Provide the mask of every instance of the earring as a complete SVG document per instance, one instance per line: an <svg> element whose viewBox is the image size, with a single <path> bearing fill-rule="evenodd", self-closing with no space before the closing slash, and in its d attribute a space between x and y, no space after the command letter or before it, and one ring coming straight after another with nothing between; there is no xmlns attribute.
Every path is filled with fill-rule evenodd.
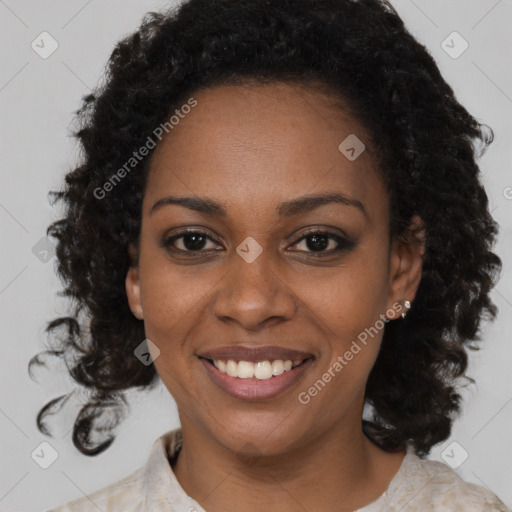
<svg viewBox="0 0 512 512"><path fill-rule="evenodd" d="M402 312L401 314L402 318L405 318L406 314L407 314L407 309L408 311L411 307L411 303L407 300L405 298L404 302L404 306L406 310L406 311Z"/></svg>

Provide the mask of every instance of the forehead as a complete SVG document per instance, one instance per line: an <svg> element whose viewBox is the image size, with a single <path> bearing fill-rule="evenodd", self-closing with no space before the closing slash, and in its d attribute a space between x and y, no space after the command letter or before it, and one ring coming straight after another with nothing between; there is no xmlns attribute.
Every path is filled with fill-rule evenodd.
<svg viewBox="0 0 512 512"><path fill-rule="evenodd" d="M146 215L154 202L167 194L216 198L235 212L237 208L256 209L275 208L275 204L287 199L321 191L338 191L362 201L370 201L377 209L386 207L387 196L374 168L374 162L368 147L353 161L338 148L343 141L368 143L363 127L352 116L333 104L333 99L313 90L295 85L277 83L270 84L223 86L199 90L192 95L197 104L160 142L152 158L143 209Z"/></svg>

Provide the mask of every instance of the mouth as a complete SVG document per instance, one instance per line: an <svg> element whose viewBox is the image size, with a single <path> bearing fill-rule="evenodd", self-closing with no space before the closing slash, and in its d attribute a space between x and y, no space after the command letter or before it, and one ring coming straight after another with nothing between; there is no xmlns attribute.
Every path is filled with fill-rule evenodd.
<svg viewBox="0 0 512 512"><path fill-rule="evenodd" d="M210 379L221 389L234 398L251 401L260 400L268 400L277 396L290 388L299 381L306 370L313 364L315 357L311 354L274 347L253 349L240 346L214 350L198 356Z"/></svg>

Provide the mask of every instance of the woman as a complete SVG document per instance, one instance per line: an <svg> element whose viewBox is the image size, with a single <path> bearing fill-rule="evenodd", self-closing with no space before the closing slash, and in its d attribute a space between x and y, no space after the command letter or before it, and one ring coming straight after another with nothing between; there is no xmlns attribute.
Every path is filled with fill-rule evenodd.
<svg viewBox="0 0 512 512"><path fill-rule="evenodd" d="M378 0L190 0L174 11L148 15L139 30L115 46L103 87L84 99L78 136L84 151L84 162L66 177L66 188L55 195L66 204L66 215L48 229L58 242L59 273L76 305L73 315L50 322L48 332L64 328L67 335L54 352L69 360L71 376L93 394L75 422L72 441L83 454L94 455L108 449L123 411L123 392L129 388L153 387L160 378L177 403L181 427L156 439L146 465L121 481L53 510L60 511L317 511L507 511L505 506L490 490L465 482L445 464L424 459L432 447L449 437L454 414L460 411L459 380L467 366L467 351L485 313L493 319L497 311L489 296L502 262L492 251L498 227L490 215L476 160L476 143L488 144L493 138L458 102L427 51L406 30L392 6ZM45 433L44 416L62 404L64 396L46 404L37 419ZM372 421L362 420L364 405L372 409Z"/></svg>

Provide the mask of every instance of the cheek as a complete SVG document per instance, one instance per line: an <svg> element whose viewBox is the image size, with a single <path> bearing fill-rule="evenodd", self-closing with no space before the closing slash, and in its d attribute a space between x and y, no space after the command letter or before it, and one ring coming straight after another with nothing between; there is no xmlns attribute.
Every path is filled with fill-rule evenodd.
<svg viewBox="0 0 512 512"><path fill-rule="evenodd" d="M140 269L141 298L144 312L144 321L146 336L156 344L163 355L172 353L172 357L164 357L170 363L184 356L183 350L186 345L184 341L193 327L197 324L197 316L204 307L205 301L208 301L211 287L204 279L194 274L192 265L188 267L172 265L166 257L164 251L158 248L151 248L141 254Z"/></svg>
<svg viewBox="0 0 512 512"><path fill-rule="evenodd" d="M190 400L190 393L197 397L198 393L193 391L194 383L194 368L191 364L192 360L192 347L187 344L187 340L198 322L198 315L202 305L202 301L207 300L204 281L200 285L200 280L186 277L177 270L173 270L168 264L152 265L150 260L146 266L141 263L141 292L144 311L144 322L146 337L152 341L158 348L159 354L154 360L155 368L163 383L178 404L187 406ZM192 409L188 414L195 414Z"/></svg>
<svg viewBox="0 0 512 512"><path fill-rule="evenodd" d="M337 324L331 324L331 335L326 341L324 353L326 357L319 360L313 379L305 383L297 397L300 404L308 404L323 417L323 421L335 421L339 415L339 411L343 411L355 398L363 396L367 379L378 355L385 323L381 319L370 320L371 315L366 311L361 311L361 307L354 306L337 312L331 312L331 318L337 318ZM325 404L330 404L326 409Z"/></svg>
<svg viewBox="0 0 512 512"><path fill-rule="evenodd" d="M345 340L349 337L355 337L362 330L373 325L381 313L385 314L389 284L387 261L381 247L373 247L377 244L366 244L366 247L360 247L346 259L342 267L332 271L321 281L304 283L304 287L309 287L308 302L311 306L321 317L329 327L332 333L339 333L340 340Z"/></svg>
<svg viewBox="0 0 512 512"><path fill-rule="evenodd" d="M171 330L174 326L179 329L191 321L192 312L207 289L205 283L201 287L200 281L194 274L193 266L179 265L173 264L169 258L165 249L160 246L161 240L156 230L142 229L140 258L139 263L141 300L143 305L146 331L151 331L160 336Z"/></svg>
<svg viewBox="0 0 512 512"><path fill-rule="evenodd" d="M324 327L324 337L328 345L328 357L322 368L326 381L334 383L343 381L344 393L349 391L350 387L363 384L373 365L378 354L383 333L386 325L385 318L388 288L387 260L381 247L373 247L369 244L357 251L346 261L346 265L334 274L311 294L309 303Z"/></svg>

